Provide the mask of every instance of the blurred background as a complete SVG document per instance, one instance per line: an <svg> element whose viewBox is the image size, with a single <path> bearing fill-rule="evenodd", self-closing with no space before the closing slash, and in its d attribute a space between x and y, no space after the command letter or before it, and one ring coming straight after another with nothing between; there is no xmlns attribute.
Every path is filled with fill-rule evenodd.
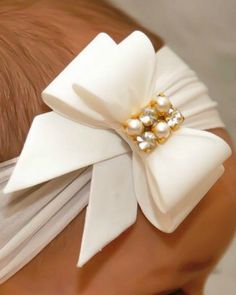
<svg viewBox="0 0 236 295"><path fill-rule="evenodd" d="M209 88L211 97L218 102L221 115L235 143L236 143L236 0L230 0L226 1L218 0L201 0L195 1L183 0L179 1L153 0L110 0L110 2L128 13L145 26L160 36L197 72L200 77ZM205 292L206 295L232 295L236 294L236 239L225 256L216 268L208 281Z"/></svg>
<svg viewBox="0 0 236 295"><path fill-rule="evenodd" d="M125 11L136 19L145 26L160 36L193 68L208 87L212 98L218 102L222 117L231 135L236 143L236 0L230 0L226 1L218 0L201 0L195 1L183 0L179 1L151 0L110 0L110 2Z"/></svg>

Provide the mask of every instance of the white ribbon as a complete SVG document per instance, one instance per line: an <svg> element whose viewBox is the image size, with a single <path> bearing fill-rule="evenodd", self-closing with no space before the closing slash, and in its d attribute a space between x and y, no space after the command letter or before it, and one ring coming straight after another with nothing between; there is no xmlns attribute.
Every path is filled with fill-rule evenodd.
<svg viewBox="0 0 236 295"><path fill-rule="evenodd" d="M93 165L91 188L78 266L81 266L106 245L136 221L137 202L148 219L155 227L165 232L173 232L223 173L222 163L228 158L231 152L229 146L220 138L208 132L182 127L171 135L165 144L159 146L149 154L140 153L134 144L126 137L121 126L129 117L147 103L155 92L165 92L176 107L180 108L187 119L185 125L191 125L191 119L201 117L201 105L190 108L185 106L194 105L196 95L200 95L203 102L206 102L206 89L196 76L168 47L164 47L156 54L149 39L142 32L134 32L118 45L106 34L99 34L54 80L42 93L43 99L54 111L36 117L30 129L25 145L12 175L5 189L7 193L27 188L89 165ZM215 103L210 102L206 107L214 112ZM214 127L209 117L209 126ZM195 123L196 129L202 126Z"/></svg>

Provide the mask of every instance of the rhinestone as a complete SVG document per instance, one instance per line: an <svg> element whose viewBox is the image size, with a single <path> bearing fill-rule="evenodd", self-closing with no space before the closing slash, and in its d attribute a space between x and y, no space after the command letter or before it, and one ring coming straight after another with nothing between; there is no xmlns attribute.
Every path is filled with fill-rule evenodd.
<svg viewBox="0 0 236 295"><path fill-rule="evenodd" d="M143 124L144 126L149 127L153 125L157 120L157 113L155 109L150 107L146 107L143 111L139 117L139 118Z"/></svg>
<svg viewBox="0 0 236 295"><path fill-rule="evenodd" d="M145 131L141 136L137 136L137 138L136 138L140 149L143 151L148 152L152 151L156 146L157 142L156 141L157 139L154 133L149 131Z"/></svg>
<svg viewBox="0 0 236 295"><path fill-rule="evenodd" d="M168 116L172 115L175 110L174 108L170 108L168 111L168 115L167 113Z"/></svg>
<svg viewBox="0 0 236 295"><path fill-rule="evenodd" d="M178 128L183 121L184 121L184 117L182 115L179 110L175 109L174 110L173 108L169 110L168 115L166 119L166 121L171 128L175 130L178 129Z"/></svg>
<svg viewBox="0 0 236 295"><path fill-rule="evenodd" d="M144 142L140 142L139 145L140 150L144 151L145 152L151 152L154 148L149 142L143 141Z"/></svg>

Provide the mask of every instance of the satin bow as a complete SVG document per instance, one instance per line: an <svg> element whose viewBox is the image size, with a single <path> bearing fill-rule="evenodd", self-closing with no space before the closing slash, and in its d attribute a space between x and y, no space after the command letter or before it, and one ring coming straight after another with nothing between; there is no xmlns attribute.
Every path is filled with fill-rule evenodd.
<svg viewBox="0 0 236 295"><path fill-rule="evenodd" d="M222 163L230 154L230 148L222 139L208 132L184 127L173 133L166 143L159 146L149 154L139 152L121 130L122 123L149 101L154 92L166 92L170 98L175 93L175 105L181 109L178 98L182 95L187 102L188 95L193 96L191 91L184 92L191 82L197 79L194 73L165 46L156 54L149 39L142 32L134 32L118 45L106 34L100 34L62 71L42 93L43 100L54 111L35 117L22 152L15 169L5 189L8 193L35 185L89 165L93 165L90 196L87 210L79 262L80 267L106 245L136 221L137 203L146 217L155 227L165 232L172 232L183 220L223 173Z"/></svg>

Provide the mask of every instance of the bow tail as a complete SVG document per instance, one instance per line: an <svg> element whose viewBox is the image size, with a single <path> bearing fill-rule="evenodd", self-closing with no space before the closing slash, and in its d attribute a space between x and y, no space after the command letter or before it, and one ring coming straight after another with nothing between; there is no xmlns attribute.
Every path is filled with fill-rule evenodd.
<svg viewBox="0 0 236 295"><path fill-rule="evenodd" d="M102 162L97 163L93 166L93 170L89 203L87 209L84 229L81 246L80 255L78 263L79 267L83 266L89 259L100 251L108 244L129 227L136 221L137 209L137 202L133 188L132 163L130 154L124 154Z"/></svg>

